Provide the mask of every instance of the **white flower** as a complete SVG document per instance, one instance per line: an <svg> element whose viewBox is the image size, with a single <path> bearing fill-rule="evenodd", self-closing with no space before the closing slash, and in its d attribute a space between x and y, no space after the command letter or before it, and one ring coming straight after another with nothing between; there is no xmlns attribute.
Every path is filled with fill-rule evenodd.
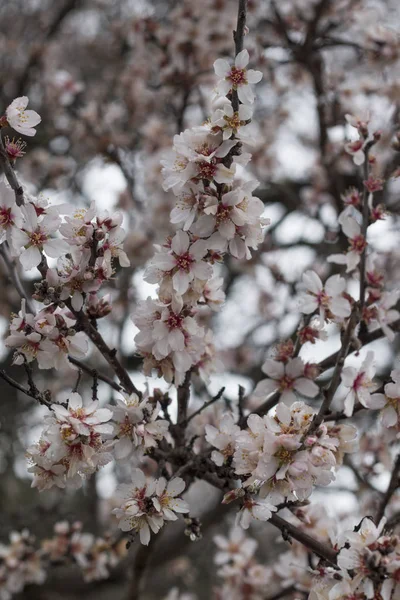
<svg viewBox="0 0 400 600"><path fill-rule="evenodd" d="M217 428L211 425L205 425L206 439L211 445L218 449L218 451L213 450L211 457L214 462L220 467L230 456L233 456L235 449L235 442L237 434L241 431L239 426L235 424L235 421L233 415L229 413L225 413L220 420Z"/></svg>
<svg viewBox="0 0 400 600"><path fill-rule="evenodd" d="M263 521L268 521L271 517L273 512L277 511L277 507L272 504L268 499L248 499L244 503L242 509L237 513L236 524L239 525L244 529L248 529L252 519Z"/></svg>
<svg viewBox="0 0 400 600"><path fill-rule="evenodd" d="M33 136L37 133L34 127L41 122L41 118L34 110L25 110L29 101L28 97L24 96L14 99L13 101L6 110L6 114L7 120L10 126L11 127L22 135Z"/></svg>
<svg viewBox="0 0 400 600"><path fill-rule="evenodd" d="M58 229L59 223L59 217L52 215L45 215L39 223L37 214L33 205L30 203L23 206L21 210L24 219L23 224L21 229L13 229L12 236L12 242L15 253L19 256L19 260L25 269L29 270L39 265L42 258L42 250L51 258L56 258L69 251L69 247L66 241L51 237L54 232Z"/></svg>
<svg viewBox="0 0 400 600"><path fill-rule="evenodd" d="M384 394L370 394L380 387L378 383L372 381L376 370L374 362L374 353L369 351L359 370L353 367L345 367L342 371L341 376L343 385L350 389L346 396L344 404L344 411L347 416L353 415L354 405L356 400L367 408L381 408L385 402Z"/></svg>
<svg viewBox="0 0 400 600"><path fill-rule="evenodd" d="M304 364L301 358L297 357L289 360L286 365L268 358L262 366L262 371L270 377L260 381L253 392L255 396L265 398L275 391L279 391L281 395L281 401L290 404L296 401L296 392L307 397L314 397L319 393L319 389L318 385L308 378L304 377Z"/></svg>
<svg viewBox="0 0 400 600"><path fill-rule="evenodd" d="M188 234L184 231L178 231L172 240L170 252L163 252L156 254L152 260L145 276L145 280L154 283L158 280L157 272L154 274L154 268L163 274L167 273L172 276L172 282L173 288L178 294L183 295L188 289L190 284L194 278L202 280L207 280L211 278L212 274L212 266L203 260L202 260L207 253L207 246L204 240L198 240L192 243Z"/></svg>
<svg viewBox="0 0 400 600"><path fill-rule="evenodd" d="M334 275L328 278L324 286L318 275L313 271L309 270L304 273L302 278L307 290L300 298L300 307L302 312L309 314L319 309L320 318L322 322L331 316L335 317L344 318L348 317L351 312L350 302L342 295L346 287L346 283L344 279L338 275Z"/></svg>
<svg viewBox="0 0 400 600"><path fill-rule="evenodd" d="M222 59L217 59L214 63L214 69L217 76L222 78L217 85L217 90L220 95L225 96L232 90L237 91L239 100L244 104L248 105L254 103L254 94L249 84L257 84L262 78L262 73L251 69L247 71L246 67L249 61L249 56L248 52L245 48L236 56L234 66L230 66L226 60Z"/></svg>
<svg viewBox="0 0 400 600"><path fill-rule="evenodd" d="M216 126L222 129L223 133L223 140L229 139L233 135L238 139L245 142L250 140L247 123L251 118L253 113L251 107L241 104L238 111L234 112L231 103L225 103L222 109L217 109L211 119L211 123L214 127Z"/></svg>
<svg viewBox="0 0 400 600"><path fill-rule="evenodd" d="M189 504L176 496L181 494L185 488L185 482L179 477L171 479L168 483L165 478L161 477L157 481L153 503L155 507L162 515L165 520L175 521L178 517L175 513L189 513Z"/></svg>
<svg viewBox="0 0 400 600"><path fill-rule="evenodd" d="M345 215L341 222L342 230L349 239L349 248L346 254L335 254L328 256L327 261L348 266L346 270L348 273L356 268L360 260L361 255L364 251L367 245L366 239L361 233L361 228L357 221L353 217Z"/></svg>
<svg viewBox="0 0 400 600"><path fill-rule="evenodd" d="M247 537L242 528L238 527L233 527L230 532L228 538L226 538L221 535L214 536L213 540L219 550L215 555L214 562L218 565L228 564L232 562L236 564L244 566L248 563L254 554L258 544L257 544L256 540Z"/></svg>
<svg viewBox="0 0 400 600"><path fill-rule="evenodd" d="M6 239L11 244L12 232L14 228L20 228L22 224L22 217L21 212L15 201L15 195L12 189L6 184L4 180L0 180L0 243Z"/></svg>
<svg viewBox="0 0 400 600"><path fill-rule="evenodd" d="M399 423L400 413L400 369L398 368L391 371L391 378L393 381L385 385L385 398L386 402L381 412L381 420L385 427L394 427Z"/></svg>
<svg viewBox="0 0 400 600"><path fill-rule="evenodd" d="M179 478L173 478L166 486L166 481L163 477L158 480L151 478L146 479L144 473L139 469L132 469L132 484L122 484L117 489L117 494L122 497L124 501L121 507L113 510L119 521L119 526L122 531L139 531L141 544L148 545L150 538L150 528L155 534L159 531L166 521L177 519L175 512L182 513L190 512L186 502L177 497L185 487L184 481Z"/></svg>

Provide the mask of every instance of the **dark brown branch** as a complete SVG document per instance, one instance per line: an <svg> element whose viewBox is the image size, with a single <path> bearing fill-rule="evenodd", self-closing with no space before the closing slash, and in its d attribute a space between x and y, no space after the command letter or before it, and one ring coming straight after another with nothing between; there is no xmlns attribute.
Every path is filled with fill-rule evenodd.
<svg viewBox="0 0 400 600"><path fill-rule="evenodd" d="M243 44L245 32L246 19L247 13L247 0L239 0L237 22L236 29L233 33L233 35L235 46L235 57L243 50ZM232 90L232 108L236 113L239 109L239 102L238 95L236 90Z"/></svg>
<svg viewBox="0 0 400 600"><path fill-rule="evenodd" d="M332 548L310 536L293 525L289 522L283 519L274 513L269 521L269 522L282 531L285 536L288 535L301 543L317 555L325 560L332 565L336 565L337 552Z"/></svg>
<svg viewBox="0 0 400 600"><path fill-rule="evenodd" d="M358 306L355 305L350 316L342 342L341 348L338 354L335 367L328 389L325 391L324 398L319 411L313 420L308 431L306 432L306 436L310 434L317 429L322 422L325 416L328 412L335 393L340 383L340 378L346 357L348 353L353 335L358 322L359 312Z"/></svg>
<svg viewBox="0 0 400 600"><path fill-rule="evenodd" d="M52 402L46 397L44 393L39 392L35 385L35 389L31 388L26 388L19 383L8 375L4 371L0 371L0 377L4 380L10 385L26 395L37 400L41 404L50 409Z"/></svg>
<svg viewBox="0 0 400 600"><path fill-rule="evenodd" d="M183 423L187 425L191 420L200 414L204 410L217 401L221 398L225 390L225 387L222 387L217 394L208 401L203 404L200 408L190 415L189 416Z"/></svg>
<svg viewBox="0 0 400 600"><path fill-rule="evenodd" d="M68 300L66 303L76 318L78 324L87 335L113 369L125 391L130 394L135 393L141 398L142 394L133 383L128 373L119 361L116 355L116 349L112 349L108 346L100 333L94 328L89 319L82 311L78 312L73 309L71 304Z"/></svg>
<svg viewBox="0 0 400 600"><path fill-rule="evenodd" d="M400 452L396 458L393 468L390 481L387 489L378 508L377 513L375 519L376 524L378 524L384 515L386 508L390 501L393 495L400 485Z"/></svg>
<svg viewBox="0 0 400 600"><path fill-rule="evenodd" d="M140 544L134 559L131 584L125 600L139 600L144 587L146 572L156 539L155 536L151 536L150 543L146 546Z"/></svg>

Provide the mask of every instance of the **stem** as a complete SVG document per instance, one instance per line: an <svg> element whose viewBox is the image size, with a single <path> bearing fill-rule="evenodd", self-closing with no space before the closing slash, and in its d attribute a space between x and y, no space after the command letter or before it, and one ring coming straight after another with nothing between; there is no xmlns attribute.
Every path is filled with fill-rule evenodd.
<svg viewBox="0 0 400 600"><path fill-rule="evenodd" d="M357 305L355 305L350 316L344 336L341 348L338 354L335 367L329 387L325 392L325 396L318 413L313 420L308 431L306 433L304 437L308 436L317 429L322 422L326 414L329 410L332 401L340 382L341 373L349 350L352 337L358 322L359 311Z"/></svg>
<svg viewBox="0 0 400 600"><path fill-rule="evenodd" d="M362 314L365 303L365 293L366 285L365 276L366 268L367 246L365 246L361 255L360 262L360 290L359 294L360 310L360 316L362 320ZM366 187L364 185L363 196L363 204L361 234L366 242L368 224L369 222L369 214L368 197L369 193ZM368 154L369 148L367 145L365 152L365 159L363 171L364 181L368 180L369 174L369 169Z"/></svg>
<svg viewBox="0 0 400 600"><path fill-rule="evenodd" d="M243 50L243 42L245 33L245 29L247 12L247 0L239 0L237 22L236 29L233 33L233 35L235 46L235 57ZM232 90L232 107L235 113L239 110L239 102L238 95L236 90Z"/></svg>
<svg viewBox="0 0 400 600"><path fill-rule="evenodd" d="M271 523L279 529L285 534L290 536L301 543L322 558L333 565L336 565L337 552L332 548L331 548L305 533L289 522L274 514L269 521Z"/></svg>
<svg viewBox="0 0 400 600"><path fill-rule="evenodd" d="M384 515L385 510L391 499L395 491L399 488L400 484L400 453L399 453L394 464L390 481L386 492L383 497L378 509L375 519L376 524L378 524Z"/></svg>

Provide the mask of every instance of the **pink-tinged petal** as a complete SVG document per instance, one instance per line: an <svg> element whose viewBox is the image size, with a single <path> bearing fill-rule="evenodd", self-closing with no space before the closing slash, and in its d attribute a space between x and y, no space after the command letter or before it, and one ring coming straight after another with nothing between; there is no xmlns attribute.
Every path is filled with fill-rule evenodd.
<svg viewBox="0 0 400 600"><path fill-rule="evenodd" d="M173 287L176 292L181 295L187 291L191 279L189 275L186 271L180 270L172 276Z"/></svg>
<svg viewBox="0 0 400 600"><path fill-rule="evenodd" d="M342 382L344 386L348 387L352 387L353 384L356 377L357 377L358 373L357 369L353 367L345 367L342 371L341 376Z"/></svg>
<svg viewBox="0 0 400 600"><path fill-rule="evenodd" d="M283 363L276 361L272 359L267 359L262 366L262 371L267 375L273 379L279 379L283 376L285 371Z"/></svg>
<svg viewBox="0 0 400 600"><path fill-rule="evenodd" d="M215 156L221 158L225 157L232 148L237 144L236 140L226 140L219 146L215 153Z"/></svg>
<svg viewBox="0 0 400 600"><path fill-rule="evenodd" d="M49 257L53 258L57 258L64 254L68 253L70 251L70 247L66 241L58 239L50 239L44 243L43 248L45 252Z"/></svg>
<svg viewBox="0 0 400 600"><path fill-rule="evenodd" d="M172 240L171 245L172 250L175 254L180 255L186 253L189 247L190 241L189 235L183 231L178 231Z"/></svg>
<svg viewBox="0 0 400 600"><path fill-rule="evenodd" d="M174 497L180 495L184 490L186 486L184 480L178 477L171 480L170 480L167 486L167 494Z"/></svg>
<svg viewBox="0 0 400 600"><path fill-rule="evenodd" d="M184 350L185 344L185 339L183 333L178 329L174 329L169 333L168 337L169 343L172 349L176 351L180 351Z"/></svg>
<svg viewBox="0 0 400 600"><path fill-rule="evenodd" d="M281 402L277 405L276 410L276 414L281 422L282 423L286 425L289 425L291 421L291 411L289 407Z"/></svg>
<svg viewBox="0 0 400 600"><path fill-rule="evenodd" d="M264 398L270 394L278 389L279 385L275 380L271 379L264 379L259 382L254 390L253 395L257 397Z"/></svg>
<svg viewBox="0 0 400 600"><path fill-rule="evenodd" d="M149 526L145 523L141 526L140 531L140 542L144 545L148 546L150 539L150 531Z"/></svg>
<svg viewBox="0 0 400 600"><path fill-rule="evenodd" d="M349 302L346 298L338 297L331 300L330 306L332 313L336 316L343 318L350 316L351 312L351 306Z"/></svg>
<svg viewBox="0 0 400 600"><path fill-rule="evenodd" d="M350 238L354 238L355 236L359 235L361 230L360 226L354 218L350 217L347 217L343 220L342 225L342 229L346 236Z"/></svg>
<svg viewBox="0 0 400 600"><path fill-rule="evenodd" d="M318 306L318 302L316 298L310 295L305 294L299 298L300 309L301 311L302 312L306 314L310 314L317 310Z"/></svg>
<svg viewBox="0 0 400 600"><path fill-rule="evenodd" d="M250 86L248 85L240 85L242 86L238 86L237 92L238 94L239 100L244 104L253 104L255 97L253 92Z"/></svg>
<svg viewBox="0 0 400 600"><path fill-rule="evenodd" d="M285 390L281 395L280 400L289 406L294 403L297 399L295 393L289 390Z"/></svg>
<svg viewBox="0 0 400 600"><path fill-rule="evenodd" d="M225 96L227 95L231 88L231 84L228 80L224 79L220 81L219 81L216 88L218 92L221 96Z"/></svg>
<svg viewBox="0 0 400 600"><path fill-rule="evenodd" d="M212 276L212 266L203 261L200 262L196 263L192 266L192 271L195 277L201 280L207 280L211 278Z"/></svg>
<svg viewBox="0 0 400 600"><path fill-rule="evenodd" d="M300 357L296 357L296 358L289 360L286 366L285 370L286 374L293 378L300 377L298 376L303 375L304 371L304 365L303 361Z"/></svg>
<svg viewBox="0 0 400 600"><path fill-rule="evenodd" d="M229 242L229 249L231 253L235 258L242 259L246 257L247 252L247 248L245 243L239 236L235 236L235 238Z"/></svg>
<svg viewBox="0 0 400 600"><path fill-rule="evenodd" d="M82 407L82 400L81 396L77 393L76 392L72 392L68 397L68 405L72 410L76 410Z"/></svg>
<svg viewBox="0 0 400 600"><path fill-rule="evenodd" d="M228 240L233 238L235 236L236 230L235 226L232 221L228 221L221 223L218 229L219 233L221 234L223 238Z"/></svg>
<svg viewBox="0 0 400 600"><path fill-rule="evenodd" d="M226 60L220 58L215 61L213 65L214 69L215 72L218 77L226 77L230 72L231 68L229 64Z"/></svg>
<svg viewBox="0 0 400 600"><path fill-rule="evenodd" d="M339 264L343 265L347 264L347 259L345 254L333 254L328 256L327 261L331 263Z"/></svg>
<svg viewBox="0 0 400 600"><path fill-rule="evenodd" d="M358 150L353 156L353 161L356 165L360 166L361 165L365 162L365 155L362 149Z"/></svg>
<svg viewBox="0 0 400 600"><path fill-rule="evenodd" d="M21 263L25 270L30 270L35 267L39 265L41 261L41 254L38 248L33 246L33 247L27 249L23 251L19 257Z"/></svg>
<svg viewBox="0 0 400 600"><path fill-rule="evenodd" d="M249 61L249 54L247 50L248 49L243 49L242 51L238 53L235 59L235 67L239 68L240 69L244 69L247 65Z"/></svg>
<svg viewBox="0 0 400 600"><path fill-rule="evenodd" d="M346 286L346 282L344 278L339 275L334 275L329 277L325 283L325 289L329 296L333 296L341 294L345 290Z"/></svg>
<svg viewBox="0 0 400 600"><path fill-rule="evenodd" d="M294 385L294 389L304 396L313 398L313 397L317 396L320 390L318 385L314 382L309 379L305 378L300 378L295 381Z"/></svg>
<svg viewBox="0 0 400 600"><path fill-rule="evenodd" d="M157 268L163 271L169 271L173 269L176 265L176 261L172 254L166 253L157 253L153 258L150 265L154 265Z"/></svg>
<svg viewBox="0 0 400 600"><path fill-rule="evenodd" d="M351 390L346 397L344 403L344 409L345 415L349 417L352 416L354 408L355 399L355 395L353 391Z"/></svg>
<svg viewBox="0 0 400 600"><path fill-rule="evenodd" d="M207 243L203 240L196 240L190 247L190 255L197 260L202 258L206 255L208 250L207 247Z"/></svg>
<svg viewBox="0 0 400 600"><path fill-rule="evenodd" d="M368 394L365 398L365 402L363 402L364 406L371 409L378 409L382 408L386 405L387 401L387 399L385 395L380 393L375 393L377 394Z"/></svg>
<svg viewBox="0 0 400 600"><path fill-rule="evenodd" d="M384 408L381 414L381 416L382 422L385 427L393 427L397 424L399 417L399 416L394 407L390 405L388 405L388 406Z"/></svg>
<svg viewBox="0 0 400 600"><path fill-rule="evenodd" d="M251 69L247 71L246 75L247 81L251 84L255 84L261 81L263 75L261 71Z"/></svg>
<svg viewBox="0 0 400 600"><path fill-rule="evenodd" d="M309 270L304 273L302 278L303 282L309 291L310 290L312 293L317 294L322 291L323 287L322 282L318 275L312 270Z"/></svg>
<svg viewBox="0 0 400 600"><path fill-rule="evenodd" d="M242 121L246 121L251 119L253 115L253 111L251 107L244 105L240 105L238 113L239 113L239 119ZM232 108L232 114L229 116L233 116L233 110Z"/></svg>

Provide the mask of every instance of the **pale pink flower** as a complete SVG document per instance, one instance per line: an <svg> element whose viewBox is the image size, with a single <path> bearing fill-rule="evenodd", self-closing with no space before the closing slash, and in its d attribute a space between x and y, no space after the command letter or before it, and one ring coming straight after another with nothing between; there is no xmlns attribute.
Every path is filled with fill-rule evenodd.
<svg viewBox="0 0 400 600"><path fill-rule="evenodd" d="M233 90L237 91L239 99L242 103L248 105L254 103L254 94L250 85L258 83L262 78L262 72L250 69L246 70L249 60L248 50L244 49L236 56L234 66L230 66L226 60L222 59L217 59L214 63L214 69L217 76L221 78L217 85L217 91L222 96L226 96L229 92Z"/></svg>
<svg viewBox="0 0 400 600"><path fill-rule="evenodd" d="M6 110L6 118L11 128L23 135L29 136L33 136L37 133L34 127L41 122L41 117L34 110L25 110L29 102L28 97L25 96L14 99L13 101Z"/></svg>
<svg viewBox="0 0 400 600"><path fill-rule="evenodd" d="M343 385L349 389L344 402L344 411L347 416L351 416L353 413L355 401L357 401L367 408L381 408L384 404L384 394L370 394L379 388L379 383L373 382L373 378L376 370L374 362L374 353L370 351L367 354L359 370L354 367L346 367L342 370L341 377Z"/></svg>
<svg viewBox="0 0 400 600"><path fill-rule="evenodd" d="M296 392L307 397L315 397L319 392L319 386L311 380L303 376L305 366L301 358L297 357L288 361L286 365L284 363L275 361L268 358L262 366L263 372L267 374L269 378L263 380L258 383L254 391L256 397L266 398L272 393L278 391L281 396L281 401L290 404L296 401Z"/></svg>
<svg viewBox="0 0 400 600"><path fill-rule="evenodd" d="M300 307L302 312L309 314L319 309L319 313L321 322L331 317L347 318L351 312L351 307L349 301L343 297L343 293L346 287L346 281L338 275L334 275L328 278L324 285L318 275L314 271L308 270L303 275L303 282L306 287L306 292L300 296Z"/></svg>

